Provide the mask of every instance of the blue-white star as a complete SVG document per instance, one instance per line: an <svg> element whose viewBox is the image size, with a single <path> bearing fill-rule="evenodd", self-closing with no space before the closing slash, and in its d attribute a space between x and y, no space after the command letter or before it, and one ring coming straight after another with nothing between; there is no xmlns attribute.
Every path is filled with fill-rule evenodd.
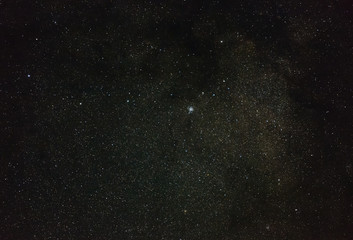
<svg viewBox="0 0 353 240"><path fill-rule="evenodd" d="M187 110L188 108L188 114L190 114L194 112L194 107L192 106L188 106Z"/></svg>

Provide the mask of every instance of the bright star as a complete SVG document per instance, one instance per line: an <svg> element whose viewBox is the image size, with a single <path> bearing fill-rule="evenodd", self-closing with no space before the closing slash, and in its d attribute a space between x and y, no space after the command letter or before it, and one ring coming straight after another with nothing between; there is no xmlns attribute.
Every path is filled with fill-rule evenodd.
<svg viewBox="0 0 353 240"><path fill-rule="evenodd" d="M194 107L192 106L188 106L187 110L188 108L188 114L189 114L193 113L194 109Z"/></svg>

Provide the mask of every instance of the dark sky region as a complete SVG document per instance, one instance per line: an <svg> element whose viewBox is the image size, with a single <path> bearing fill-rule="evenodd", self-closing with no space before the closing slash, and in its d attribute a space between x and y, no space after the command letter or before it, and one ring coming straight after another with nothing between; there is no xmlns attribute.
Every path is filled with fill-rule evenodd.
<svg viewBox="0 0 353 240"><path fill-rule="evenodd" d="M353 240L353 6L350 0L320 1L265 0L231 1L172 0L164 1L93 0L89 1L49 0L45 1L4 0L0 4L0 240L99 240L114 239L217 240L248 239Z"/></svg>

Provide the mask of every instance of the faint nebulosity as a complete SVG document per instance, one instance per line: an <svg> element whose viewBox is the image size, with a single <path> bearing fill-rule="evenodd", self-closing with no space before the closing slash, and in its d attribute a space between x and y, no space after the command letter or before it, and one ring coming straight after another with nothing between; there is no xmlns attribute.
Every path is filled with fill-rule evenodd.
<svg viewBox="0 0 353 240"><path fill-rule="evenodd" d="M353 235L353 79L353 5L349 0L326 1L211 1L189 0L151 1L102 0L88 1L17 1L0 2L1 78L0 82L1 112L0 239L6 240L37 239L184 239L257 239L350 240Z"/></svg>

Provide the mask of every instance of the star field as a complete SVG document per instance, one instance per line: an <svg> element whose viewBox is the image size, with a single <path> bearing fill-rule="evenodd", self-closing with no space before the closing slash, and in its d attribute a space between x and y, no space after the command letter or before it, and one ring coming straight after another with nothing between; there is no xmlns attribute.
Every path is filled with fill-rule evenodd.
<svg viewBox="0 0 353 240"><path fill-rule="evenodd" d="M353 93L353 57L352 5L347 1L263 1L79 1L57 1L35 2L19 0L0 4L0 42L2 46L0 95L1 99L0 186L1 215L0 239L184 239L352 239L353 217L352 166L353 142L352 111Z"/></svg>

